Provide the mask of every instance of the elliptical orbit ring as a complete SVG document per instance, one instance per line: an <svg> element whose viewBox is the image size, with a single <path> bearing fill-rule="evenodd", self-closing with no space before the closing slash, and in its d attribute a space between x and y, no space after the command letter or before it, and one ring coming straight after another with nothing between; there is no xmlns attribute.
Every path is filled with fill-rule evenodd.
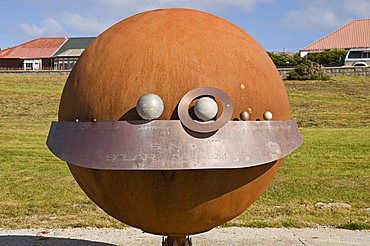
<svg viewBox="0 0 370 246"><path fill-rule="evenodd" d="M212 87L199 87L190 91L183 96L179 103L178 108L178 115L180 120L184 126L193 131L202 133L206 133L216 131L222 127L231 119L233 112L233 107L231 99L229 95L223 91L219 89ZM221 116L217 120L213 122L200 122L195 120L190 117L188 110L190 105L193 100L201 96L212 96L219 99L221 101L223 109Z"/></svg>

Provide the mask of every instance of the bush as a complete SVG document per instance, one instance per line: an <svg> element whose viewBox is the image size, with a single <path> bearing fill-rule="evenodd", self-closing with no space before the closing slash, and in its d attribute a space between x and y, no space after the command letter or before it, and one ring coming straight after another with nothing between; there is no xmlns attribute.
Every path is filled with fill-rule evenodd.
<svg viewBox="0 0 370 246"><path fill-rule="evenodd" d="M282 52L278 53L272 52L267 52L271 59L274 63L276 67L287 67L296 66L301 63L303 59L299 56L299 53L294 53L294 54Z"/></svg>
<svg viewBox="0 0 370 246"><path fill-rule="evenodd" d="M311 53L307 55L307 59L314 62L318 63L322 65L329 66L336 66L341 65L340 63L340 59L346 55L347 51L343 50L335 49L335 50L320 52L322 53Z"/></svg>
<svg viewBox="0 0 370 246"><path fill-rule="evenodd" d="M300 64L292 71L289 72L287 78L289 80L329 80L330 76L326 74L325 73L323 68L320 64L310 61L305 61Z"/></svg>
<svg viewBox="0 0 370 246"><path fill-rule="evenodd" d="M323 65L328 66L336 66L341 65L340 62L341 57L345 57L347 52L344 50L335 49L335 50L326 51L319 53L309 53L305 58L300 57L299 53L294 53L278 52L280 53L272 52L267 52L271 59L274 63L276 67L289 67L293 66L293 67L305 62L310 61Z"/></svg>

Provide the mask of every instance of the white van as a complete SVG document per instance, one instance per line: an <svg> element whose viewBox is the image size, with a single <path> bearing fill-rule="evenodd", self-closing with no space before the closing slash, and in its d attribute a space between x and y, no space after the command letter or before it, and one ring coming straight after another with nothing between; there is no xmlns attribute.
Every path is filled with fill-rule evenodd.
<svg viewBox="0 0 370 246"><path fill-rule="evenodd" d="M362 66L366 67L370 66L370 48L365 48L363 49L350 49L345 57L344 62L344 66Z"/></svg>

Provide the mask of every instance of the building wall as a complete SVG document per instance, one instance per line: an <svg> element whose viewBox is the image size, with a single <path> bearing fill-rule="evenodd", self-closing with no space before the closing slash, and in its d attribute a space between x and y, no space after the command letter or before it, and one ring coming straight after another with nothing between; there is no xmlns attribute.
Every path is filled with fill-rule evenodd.
<svg viewBox="0 0 370 246"><path fill-rule="evenodd" d="M19 59L0 59L0 69L6 69L10 68L17 69L22 69L23 67L23 60Z"/></svg>
<svg viewBox="0 0 370 246"><path fill-rule="evenodd" d="M58 74L65 75L69 75L70 71L71 70L22 70L24 69L18 70L1 70L0 68L0 74L32 74L39 75L37 74L46 75L51 75Z"/></svg>
<svg viewBox="0 0 370 246"><path fill-rule="evenodd" d="M0 69L4 70L5 69L12 69L16 70L20 69L24 69L24 59L0 59ZM41 65L40 70L50 70L54 69L53 65L52 60L51 58L44 58L39 60L41 60ZM68 67L66 70L70 69L74 65L78 58L74 59L75 58L71 59L70 60L71 63L73 60L73 64L68 66ZM37 60L35 59L25 59L28 60ZM64 70L66 69L62 69L60 70ZM56 69L59 70L59 68Z"/></svg>
<svg viewBox="0 0 370 246"><path fill-rule="evenodd" d="M0 59L0 69L24 69L24 59ZM53 69L51 68L52 66L51 59L49 58L45 58L43 59L39 59L43 62L41 62L42 67L39 69ZM33 60L35 59L30 59ZM29 60L28 58L27 60Z"/></svg>
<svg viewBox="0 0 370 246"><path fill-rule="evenodd" d="M41 59L27 59L23 60L23 69L26 70L41 70L42 68L42 63Z"/></svg>
<svg viewBox="0 0 370 246"><path fill-rule="evenodd" d="M50 58L46 58L42 59L42 69L52 69L52 59Z"/></svg>
<svg viewBox="0 0 370 246"><path fill-rule="evenodd" d="M73 67L76 63L79 58L80 57L55 57L54 60L54 66L53 66L55 70L69 70L73 68Z"/></svg>

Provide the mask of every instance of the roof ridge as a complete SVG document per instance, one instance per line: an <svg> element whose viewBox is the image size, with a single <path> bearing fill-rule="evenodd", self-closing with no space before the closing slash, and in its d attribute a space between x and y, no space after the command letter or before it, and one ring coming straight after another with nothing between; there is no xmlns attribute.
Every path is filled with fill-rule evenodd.
<svg viewBox="0 0 370 246"><path fill-rule="evenodd" d="M68 37L68 39L77 38L96 38L96 36L88 36L90 37L84 36L74 36L72 37Z"/></svg>
<svg viewBox="0 0 370 246"><path fill-rule="evenodd" d="M20 44L13 46L0 50L0 52L1 54L3 50L4 51L16 48L20 46L25 46L23 45L28 44L37 40L46 39L62 39L60 38L68 39L65 37L51 37L49 38L45 37L41 37L39 38L35 38Z"/></svg>
<svg viewBox="0 0 370 246"><path fill-rule="evenodd" d="M41 39L61 39L66 37L38 37L40 38L36 38L30 41Z"/></svg>
<svg viewBox="0 0 370 246"><path fill-rule="evenodd" d="M357 18L359 19L354 19L350 22L359 21L365 21L370 20L370 18Z"/></svg>
<svg viewBox="0 0 370 246"><path fill-rule="evenodd" d="M347 27L352 23L358 20L355 19L353 20L352 20L344 25L343 25L334 31L333 31L321 38L307 45L300 50L305 50L309 47L312 46L317 43L325 39L330 36L331 36ZM369 19L370 21L370 18Z"/></svg>

